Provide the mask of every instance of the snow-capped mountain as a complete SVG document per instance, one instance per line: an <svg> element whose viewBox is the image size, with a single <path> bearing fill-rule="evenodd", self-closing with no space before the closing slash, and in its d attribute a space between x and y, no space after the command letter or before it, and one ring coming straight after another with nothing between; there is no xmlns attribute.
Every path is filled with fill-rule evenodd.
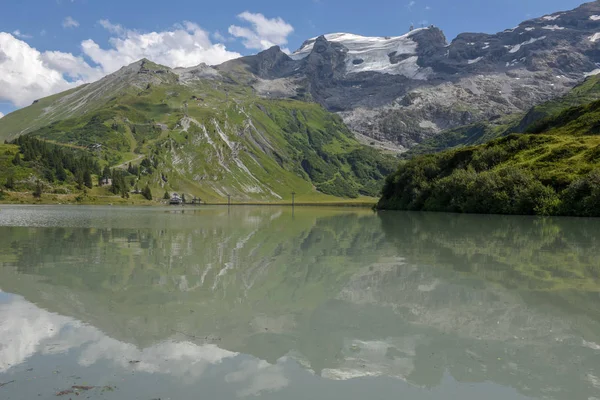
<svg viewBox="0 0 600 400"><path fill-rule="evenodd" d="M223 72L236 71L235 66L243 65L256 78L251 82L259 95L270 97L295 97L306 94L332 111L338 112L355 132L366 141L386 146L409 147L446 129L515 112L528 110L531 106L563 94L587 76L600 72L600 2L596 1L570 11L559 12L523 22L518 26L496 34L462 33L449 43L441 30L434 26L418 29L398 37L366 37L348 33L332 33L308 40L295 52L288 56L276 47L254 56L231 61L216 68Z"/></svg>
<svg viewBox="0 0 600 400"><path fill-rule="evenodd" d="M404 150L445 130L485 120L492 120L511 113L527 111L533 106L562 95L591 74L600 73L600 1L593 1L570 11L563 11L526 21L514 27L495 34L465 33L448 42L442 30L434 26L414 30L403 35L392 37L367 37L349 33L332 33L307 40L296 52L288 55L277 46L252 56L244 57L213 67L205 65L183 69L162 68L173 81L168 84L190 86L209 87L216 91L227 85L231 93L245 94L267 98L313 101L338 114L362 142L386 149ZM13 137L62 119L84 114L110 99L110 94L127 82L117 74L70 94L58 103L36 111L33 117L16 121L17 117L5 117L0 127L0 137Z"/></svg>
<svg viewBox="0 0 600 400"><path fill-rule="evenodd" d="M415 30L406 35L395 37L368 37L347 33L339 33L323 35L327 41L340 44L347 50L346 63L346 73L374 72L385 73L393 75L401 75L413 79L427 79L427 76L433 72L430 68L423 68L418 65L417 47L418 43L410 37L417 34L419 30ZM291 59L300 60L308 57L313 50L318 38L313 38L303 44L301 48L292 54Z"/></svg>

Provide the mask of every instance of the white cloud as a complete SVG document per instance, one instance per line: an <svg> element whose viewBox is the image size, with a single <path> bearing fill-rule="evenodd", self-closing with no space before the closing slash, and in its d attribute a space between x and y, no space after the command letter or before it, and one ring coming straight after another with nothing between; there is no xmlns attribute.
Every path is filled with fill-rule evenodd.
<svg viewBox="0 0 600 400"><path fill-rule="evenodd" d="M118 24L112 24L109 20L105 19L104 19L97 21L100 25L111 33L115 34L119 36L123 36L127 32L125 28Z"/></svg>
<svg viewBox="0 0 600 400"><path fill-rule="evenodd" d="M4 117L4 115L1 111L0 114L0 119Z"/></svg>
<svg viewBox="0 0 600 400"><path fill-rule="evenodd" d="M15 36L23 39L27 39L32 38L32 35L30 35L22 33L21 32L20 30L16 30L11 33Z"/></svg>
<svg viewBox="0 0 600 400"><path fill-rule="evenodd" d="M411 1L407 4L407 7L409 10L413 8L412 7L416 5L416 1L413 0Z"/></svg>
<svg viewBox="0 0 600 400"><path fill-rule="evenodd" d="M31 47L25 42L8 33L0 32L0 101L8 101L19 107L29 105L33 100L68 89L77 83L67 81L61 72L45 64L42 53Z"/></svg>
<svg viewBox="0 0 600 400"><path fill-rule="evenodd" d="M240 54L228 51L224 45L219 43L213 44L210 39L209 34L194 23L186 22L167 31L159 32L141 33L134 30L128 30L119 25L115 25L104 19L100 24L110 32L119 36L110 39L111 48L104 49L92 40L86 40L81 43L83 53L100 66L105 73L111 73L124 66L143 58L147 58L157 63L171 67L190 67L203 63L215 65L240 56Z"/></svg>
<svg viewBox="0 0 600 400"><path fill-rule="evenodd" d="M243 384L245 388L238 390L237 393L238 397L256 397L266 392L275 392L280 390L289 385L289 380L285 377L283 368L280 364L272 365L263 360L246 360L240 364L239 370L226 374L225 381L229 383L234 383Z"/></svg>
<svg viewBox="0 0 600 400"><path fill-rule="evenodd" d="M129 64L143 58L171 67L190 67L203 63L215 65L240 56L239 53L228 51L222 43L212 43L209 34L194 23L186 22L171 29L159 32L142 33L134 30L130 30L106 20L102 20L98 23L112 34L106 49L90 39L81 42L82 55L78 55L57 51L41 52L30 46L24 41L8 33L0 32L0 101L8 101L18 107L29 105L34 100L66 90L83 83L92 82Z"/></svg>
<svg viewBox="0 0 600 400"><path fill-rule="evenodd" d="M235 39L231 37L227 37L223 35L220 31L215 31L212 35L212 36L216 41L221 42L227 42L235 40Z"/></svg>
<svg viewBox="0 0 600 400"><path fill-rule="evenodd" d="M74 19L70 16L69 16L65 18L62 23L63 28L75 28L80 26L79 22Z"/></svg>
<svg viewBox="0 0 600 400"><path fill-rule="evenodd" d="M238 18L249 23L252 27L242 27L235 25L229 26L229 33L234 36L243 39L243 43L246 48L251 49L264 50L276 45L282 46L288 43L287 37L295 30L292 26L279 17L270 19L259 13L251 13L246 11L238 15Z"/></svg>
<svg viewBox="0 0 600 400"><path fill-rule="evenodd" d="M107 336L96 328L71 318L48 312L17 296L12 302L0 304L0 373L5 373L11 369L20 365L35 354L59 354L70 350L78 354L77 361L83 368L106 361L119 368L132 368L128 360L139 360L135 370L155 374L164 374L179 378L186 382L192 382L198 380L210 366L219 364L226 360L236 359L238 353L222 349L213 344L198 344L169 340L144 348L139 348L131 344L122 342Z"/></svg>

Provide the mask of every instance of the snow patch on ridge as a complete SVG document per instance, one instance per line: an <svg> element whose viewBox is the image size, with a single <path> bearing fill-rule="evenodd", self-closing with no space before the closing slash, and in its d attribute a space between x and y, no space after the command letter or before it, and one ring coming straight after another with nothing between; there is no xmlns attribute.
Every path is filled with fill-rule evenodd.
<svg viewBox="0 0 600 400"><path fill-rule="evenodd" d="M600 15L593 15L588 18L591 20L596 21L600 20Z"/></svg>
<svg viewBox="0 0 600 400"><path fill-rule="evenodd" d="M555 31L558 30L563 30L566 28L556 25L549 25L542 27L542 29Z"/></svg>
<svg viewBox="0 0 600 400"><path fill-rule="evenodd" d="M468 64L472 64L477 63L483 59L485 57L479 57L475 59L472 59L468 60Z"/></svg>
<svg viewBox="0 0 600 400"><path fill-rule="evenodd" d="M509 53L514 53L518 52L521 48L521 47L532 44L538 41L542 40L546 38L546 36L543 36L539 38L533 38L527 41L520 44L518 44L514 46L508 46L509 50Z"/></svg>
<svg viewBox="0 0 600 400"><path fill-rule="evenodd" d="M553 21L559 18L563 15L561 14L556 14L558 15L554 15L550 16L550 15L542 17L543 20L549 21Z"/></svg>
<svg viewBox="0 0 600 400"><path fill-rule="evenodd" d="M593 70L584 74L585 77L594 76L600 74L600 68Z"/></svg>
<svg viewBox="0 0 600 400"><path fill-rule="evenodd" d="M429 68L424 69L418 66L416 52L418 44L410 37L417 32L429 28L421 28L402 36L392 37L368 37L347 33L337 33L325 35L327 41L341 44L348 49L346 60L346 69L348 73L371 72L377 72L395 75L402 75L414 79L426 80L431 72ZM290 55L292 59L299 60L305 58L313 51L317 38L308 41L301 49ZM403 55L407 58L397 63L392 63L390 53L399 56Z"/></svg>
<svg viewBox="0 0 600 400"><path fill-rule="evenodd" d="M596 33L589 38L589 39L591 42L595 42L599 40L600 38L600 33Z"/></svg>

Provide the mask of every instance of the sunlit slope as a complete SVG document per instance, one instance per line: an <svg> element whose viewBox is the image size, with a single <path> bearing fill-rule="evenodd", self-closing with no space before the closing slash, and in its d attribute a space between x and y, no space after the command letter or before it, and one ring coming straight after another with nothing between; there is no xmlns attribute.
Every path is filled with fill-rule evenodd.
<svg viewBox="0 0 600 400"><path fill-rule="evenodd" d="M514 133L478 146L461 147L439 153L419 156L402 163L397 172L388 178L378 207L391 209L462 212L471 213L600 216L600 100L568 107L563 106L597 97L600 88L598 78L593 78L572 92L571 96L535 109L531 112L541 117L525 127L524 133Z"/></svg>
<svg viewBox="0 0 600 400"><path fill-rule="evenodd" d="M165 189L194 194L206 200L222 200L229 194L239 201L271 201L291 198L291 193L296 191L299 199L320 200L378 195L385 176L394 168L394 160L359 144L340 118L316 104L295 100L262 99L254 95L252 87L245 83L239 83L224 73L214 76L203 70L183 71L171 70L145 60L131 65L95 83L46 99L0 120L0 138L9 139L24 133L57 143L85 148L112 166L138 164L146 158L153 164L153 172L141 180L141 185L149 184L161 196Z"/></svg>

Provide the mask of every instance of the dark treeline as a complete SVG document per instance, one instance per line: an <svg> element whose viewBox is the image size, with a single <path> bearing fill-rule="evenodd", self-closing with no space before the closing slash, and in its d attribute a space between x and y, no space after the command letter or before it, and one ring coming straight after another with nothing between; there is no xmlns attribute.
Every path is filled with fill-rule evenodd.
<svg viewBox="0 0 600 400"><path fill-rule="evenodd" d="M24 162L35 168L39 169L43 177L49 182L53 182L57 181L64 182L68 180L71 174L79 186L92 187L92 174L100 174L101 170L97 160L93 157L85 152L76 150L65 150L63 147L49 143L28 135L24 135L16 139L13 143L19 146L21 152L16 154L13 160L13 164L18 165Z"/></svg>

